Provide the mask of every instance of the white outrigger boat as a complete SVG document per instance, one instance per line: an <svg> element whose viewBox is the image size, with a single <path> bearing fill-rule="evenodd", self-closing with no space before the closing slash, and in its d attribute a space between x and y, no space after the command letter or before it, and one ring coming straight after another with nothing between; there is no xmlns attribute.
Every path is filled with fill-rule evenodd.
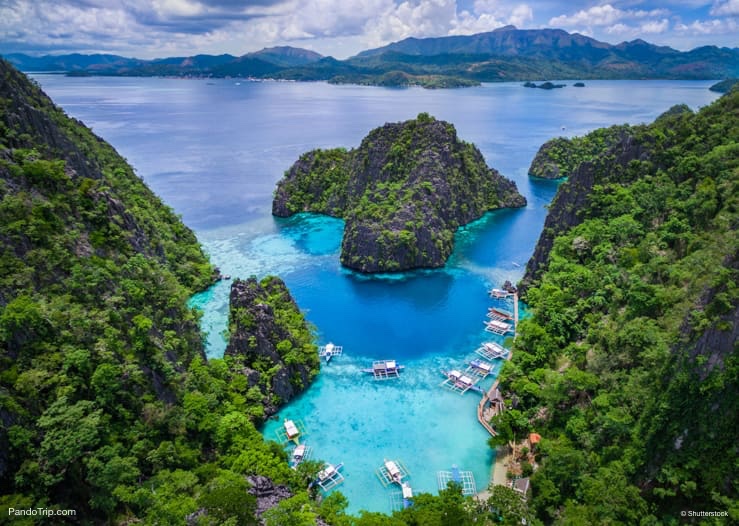
<svg viewBox="0 0 739 526"><path fill-rule="evenodd" d="M330 342L324 346L319 347L319 357L324 358L327 363L330 361L332 357L341 355L343 352L343 346L338 346Z"/></svg>

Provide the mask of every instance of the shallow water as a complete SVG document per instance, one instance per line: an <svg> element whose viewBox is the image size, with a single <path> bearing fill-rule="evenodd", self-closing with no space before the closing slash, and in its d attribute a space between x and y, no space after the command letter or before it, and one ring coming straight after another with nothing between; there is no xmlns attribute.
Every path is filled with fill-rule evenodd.
<svg viewBox="0 0 739 526"><path fill-rule="evenodd" d="M240 82L163 79L81 78L35 75L44 88L69 114L84 121L128 158L147 183L195 230L215 264L234 277L281 275L316 330L321 344L330 341L343 346L345 355L335 358L303 396L287 405L263 431L270 439L284 416L304 421L307 441L320 459L345 464L342 490L349 498L351 511L362 509L390 511L389 490L382 487L374 473L385 458L401 460L409 469L414 490L436 491L436 472L456 465L473 472L479 489L486 485L493 457L474 411L480 396L470 392L463 396L441 389L441 368L460 367L485 337L482 322L490 302L485 293L490 286L519 279L536 242L557 183L529 179L525 173L537 149L546 140L557 135L579 135L597 127L623 123L648 122L674 104L686 103L695 109L715 99L708 81L588 81L586 87L547 91L522 88L517 82L456 90L393 89L308 83ZM361 276L342 269L337 261L343 221L303 214L283 221L270 216L271 194L279 177L301 153L314 147L356 146L369 130L386 122L408 119L423 111L454 123L461 138L478 145L490 165L515 180L530 204L524 209L496 211L458 231L454 253L444 269L375 277ZM209 357L223 354L229 283L224 281L192 299L203 310ZM393 358L407 366L400 379L377 383L358 371L375 360Z"/></svg>

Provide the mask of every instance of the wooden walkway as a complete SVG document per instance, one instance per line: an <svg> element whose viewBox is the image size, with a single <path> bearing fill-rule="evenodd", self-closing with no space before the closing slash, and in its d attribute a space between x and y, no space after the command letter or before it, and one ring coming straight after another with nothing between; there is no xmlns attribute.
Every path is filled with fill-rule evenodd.
<svg viewBox="0 0 739 526"><path fill-rule="evenodd" d="M484 393L477 409L477 416L480 423L492 436L496 436L498 434L489 423L490 417L487 417L485 411L487 402L493 399L499 384L499 379L496 379L494 383L488 391ZM516 291L513 296L514 314L514 341L516 336L516 331L518 324L518 295ZM510 360L512 355L512 351L507 354L506 360Z"/></svg>

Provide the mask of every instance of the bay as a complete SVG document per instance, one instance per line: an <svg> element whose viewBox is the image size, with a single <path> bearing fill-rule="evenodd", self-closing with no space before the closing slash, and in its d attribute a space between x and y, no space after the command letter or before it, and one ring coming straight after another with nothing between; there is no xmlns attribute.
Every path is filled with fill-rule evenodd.
<svg viewBox="0 0 739 526"><path fill-rule="evenodd" d="M558 182L529 179L526 171L538 147L550 137L582 135L595 128L615 124L649 122L674 104L685 103L695 109L716 99L708 81L588 81L585 88L568 87L551 91L523 88L518 82L455 90L396 89L309 83L143 78L74 78L43 74L33 75L53 100L112 144L136 168L139 175L194 229L215 264L234 277L281 275L317 332L319 341L343 345L345 353L324 367L318 381L263 428L266 438L273 438L284 416L304 421L307 441L318 458L344 465L345 482L341 489L350 500L350 510L390 511L391 489L383 488L374 473L385 458L401 460L409 469L414 490L436 492L436 472L456 465L473 472L480 490L487 484L493 455L485 443L487 435L476 419L477 394L458 395L441 389L441 368L462 368L480 342L490 338L482 331L486 308L493 304L485 293L488 288L519 279L536 242ZM271 195L277 181L302 152L318 147L357 146L366 133L386 122L412 118L422 111L455 124L460 138L478 145L489 164L514 180L529 202L525 209L496 211L457 232L454 254L444 269L367 277L340 268L338 258L343 222L306 214L283 220L271 217ZM192 303L202 309L208 356L219 357L224 351L229 282L222 282L194 298ZM377 383L359 372L375 359L396 359L407 366L400 380Z"/></svg>

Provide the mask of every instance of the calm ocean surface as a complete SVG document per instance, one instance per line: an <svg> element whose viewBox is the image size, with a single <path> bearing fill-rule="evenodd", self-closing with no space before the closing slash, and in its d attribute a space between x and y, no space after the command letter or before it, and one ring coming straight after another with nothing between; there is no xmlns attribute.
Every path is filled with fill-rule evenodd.
<svg viewBox="0 0 739 526"><path fill-rule="evenodd" d="M686 103L695 110L718 97L707 89L710 81L588 81L585 88L570 87L549 91L523 88L518 82L455 90L394 89L309 83L184 80L149 78L74 78L33 75L53 100L112 144L136 168L139 175L194 229L216 265L234 277L281 275L317 330L319 342L343 345L345 354L324 367L318 381L301 397L284 408L279 415L303 421L314 456L334 463L343 462L346 480L341 489L349 499L350 510L390 511L391 492L380 484L374 472L387 459L401 460L409 468L414 491L437 491L436 472L456 465L473 472L480 490L488 483L493 455L485 443L487 434L476 421L477 394L457 395L440 388L442 368L463 367L479 343L487 339L482 323L488 306L487 288L520 278L538 237L557 182L529 180L527 169L540 144L557 135L580 135L595 128L615 124L648 122L676 103ZM361 276L340 268L338 258L343 222L309 215L280 220L271 217L271 195L277 181L301 153L316 147L357 146L367 132L385 122L409 119L424 111L455 124L460 138L477 144L490 165L515 181L529 203L525 209L497 211L459 231L454 254L444 269L375 277ZM209 357L223 355L229 283L223 282L192 299L203 310ZM358 372L375 359L396 359L407 367L400 380L375 383ZM264 428L265 437L272 439L280 423L272 420Z"/></svg>

